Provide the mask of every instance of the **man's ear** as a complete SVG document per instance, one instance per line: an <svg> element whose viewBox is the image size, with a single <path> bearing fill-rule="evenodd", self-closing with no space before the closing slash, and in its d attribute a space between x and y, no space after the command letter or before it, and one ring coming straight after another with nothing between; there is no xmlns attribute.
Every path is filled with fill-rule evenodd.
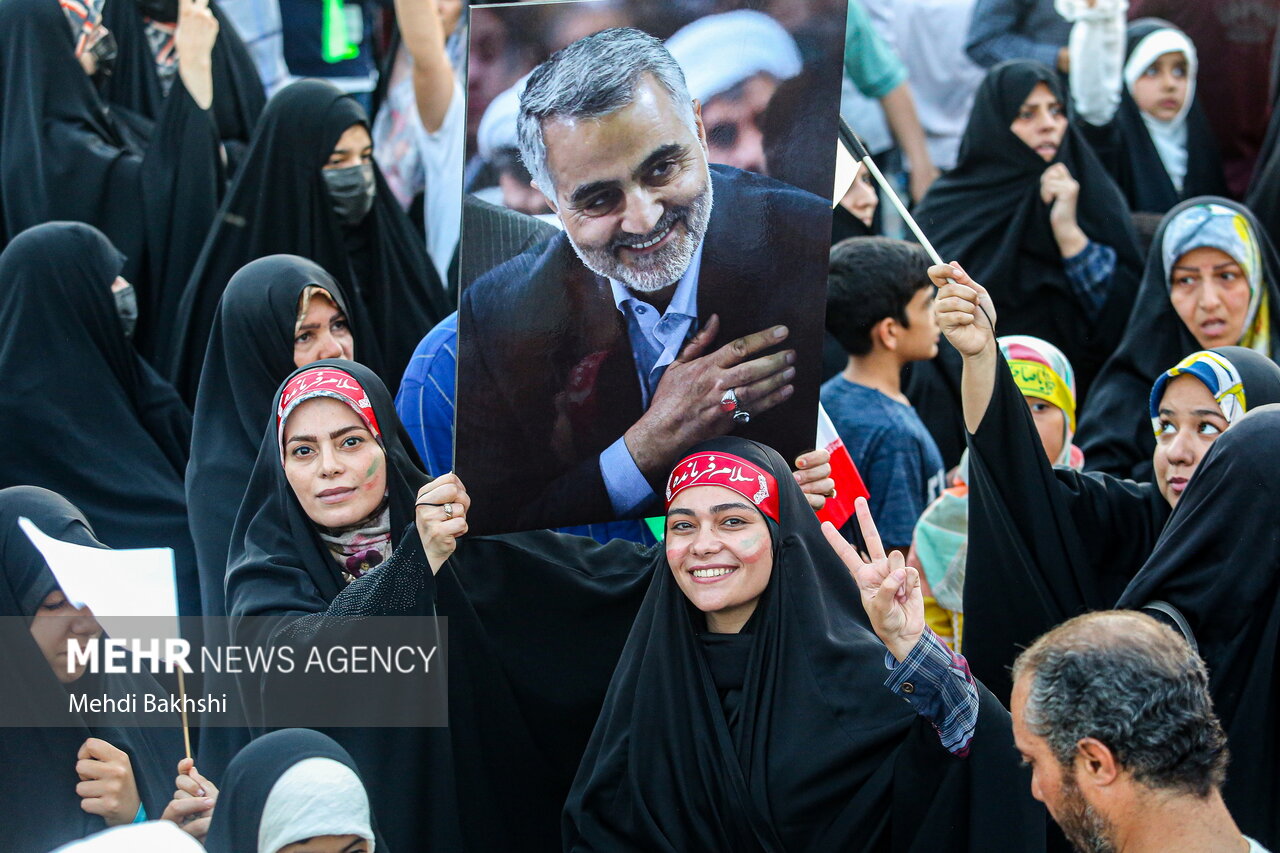
<svg viewBox="0 0 1280 853"><path fill-rule="evenodd" d="M692 101L693 113L695 121L695 128L701 146L705 152L709 153L708 145L705 127L701 114L701 105L699 100L695 98Z"/></svg>
<svg viewBox="0 0 1280 853"><path fill-rule="evenodd" d="M1078 741L1074 765L1077 773L1077 780L1082 786L1088 783L1096 787L1105 787L1115 782L1121 774L1121 768L1114 754L1107 745L1095 738L1087 737Z"/></svg>
<svg viewBox="0 0 1280 853"><path fill-rule="evenodd" d="M531 180L530 185L536 190L541 192L552 212L560 215L554 197L541 188L536 180Z"/></svg>

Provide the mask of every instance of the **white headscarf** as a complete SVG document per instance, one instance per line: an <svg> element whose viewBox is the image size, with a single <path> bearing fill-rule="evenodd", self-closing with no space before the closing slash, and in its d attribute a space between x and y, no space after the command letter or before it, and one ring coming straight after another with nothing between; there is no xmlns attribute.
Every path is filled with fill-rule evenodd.
<svg viewBox="0 0 1280 853"><path fill-rule="evenodd" d="M766 71L780 82L800 74L803 61L794 39L775 19L761 12L744 9L731 12L706 16L692 22L672 35L665 46L682 68L690 97L696 99L702 104L759 73Z"/></svg>
<svg viewBox="0 0 1280 853"><path fill-rule="evenodd" d="M314 757L296 763L277 779L268 796L261 815L258 834L258 853L277 853L282 847L305 839L326 836L357 835L369 843L369 853L374 853L374 837L371 827L369 799L363 785L352 769L332 758Z"/></svg>
<svg viewBox="0 0 1280 853"><path fill-rule="evenodd" d="M507 148L519 148L517 128L521 96L532 72L522 77L512 86L495 97L487 107L478 125L476 137L478 153L483 160L491 160L495 152Z"/></svg>
<svg viewBox="0 0 1280 853"><path fill-rule="evenodd" d="M1169 121L1162 121L1140 111L1150 137L1176 190L1182 192L1188 162L1186 120L1195 94L1197 67L1197 56L1194 45L1183 31L1172 28L1166 28L1152 31L1134 47L1123 68L1123 78L1131 97L1134 84L1159 57L1167 53L1181 52L1186 56L1188 65L1188 82L1186 95L1179 113Z"/></svg>
<svg viewBox="0 0 1280 853"><path fill-rule="evenodd" d="M167 820L157 820L111 828L58 848L52 853L202 853L204 848L199 842Z"/></svg>

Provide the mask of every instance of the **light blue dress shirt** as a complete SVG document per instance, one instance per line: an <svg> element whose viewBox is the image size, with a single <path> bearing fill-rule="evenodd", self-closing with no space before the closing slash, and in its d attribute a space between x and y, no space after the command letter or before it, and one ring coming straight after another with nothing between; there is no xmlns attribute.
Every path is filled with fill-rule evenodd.
<svg viewBox="0 0 1280 853"><path fill-rule="evenodd" d="M642 396L643 407L647 409L665 369L674 361L697 326L698 319L697 300L698 282L703 246L700 242L668 305L661 314L651 305L637 298L620 282L610 279L615 304L625 319ZM631 516L654 498L653 489L637 466L625 444L624 437L620 437L601 453L599 462L603 479L615 514L620 517Z"/></svg>

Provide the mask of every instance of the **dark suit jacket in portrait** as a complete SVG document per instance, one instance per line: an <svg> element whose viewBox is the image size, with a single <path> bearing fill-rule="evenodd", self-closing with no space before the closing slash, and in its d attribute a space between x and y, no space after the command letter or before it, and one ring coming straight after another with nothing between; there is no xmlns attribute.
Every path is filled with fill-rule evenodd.
<svg viewBox="0 0 1280 853"><path fill-rule="evenodd" d="M501 532L609 521L614 515L599 465L599 455L643 415L643 398L624 317L615 304L609 281L588 270L577 257L566 235L561 233L489 272L464 291L460 305L459 361L455 457L457 470L474 502L468 517L472 533ZM778 407L734 428L733 433L768 444L790 459L814 446L830 229L830 207L822 199L779 181L725 166L711 165L714 203L704 243L697 288L698 329L716 312L721 330L707 353L739 337L782 323L791 330L783 346L797 350L795 395ZM649 478L656 491L662 487L665 471ZM661 512L656 501L645 513Z"/></svg>

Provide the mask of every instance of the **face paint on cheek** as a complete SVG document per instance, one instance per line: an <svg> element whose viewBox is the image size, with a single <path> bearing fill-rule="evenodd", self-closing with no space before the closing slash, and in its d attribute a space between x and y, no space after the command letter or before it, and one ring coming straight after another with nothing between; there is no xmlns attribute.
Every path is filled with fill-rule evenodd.
<svg viewBox="0 0 1280 853"><path fill-rule="evenodd" d="M376 485L372 481L379 468L381 463L381 459L375 457L366 471L366 482L362 488L369 489Z"/></svg>

